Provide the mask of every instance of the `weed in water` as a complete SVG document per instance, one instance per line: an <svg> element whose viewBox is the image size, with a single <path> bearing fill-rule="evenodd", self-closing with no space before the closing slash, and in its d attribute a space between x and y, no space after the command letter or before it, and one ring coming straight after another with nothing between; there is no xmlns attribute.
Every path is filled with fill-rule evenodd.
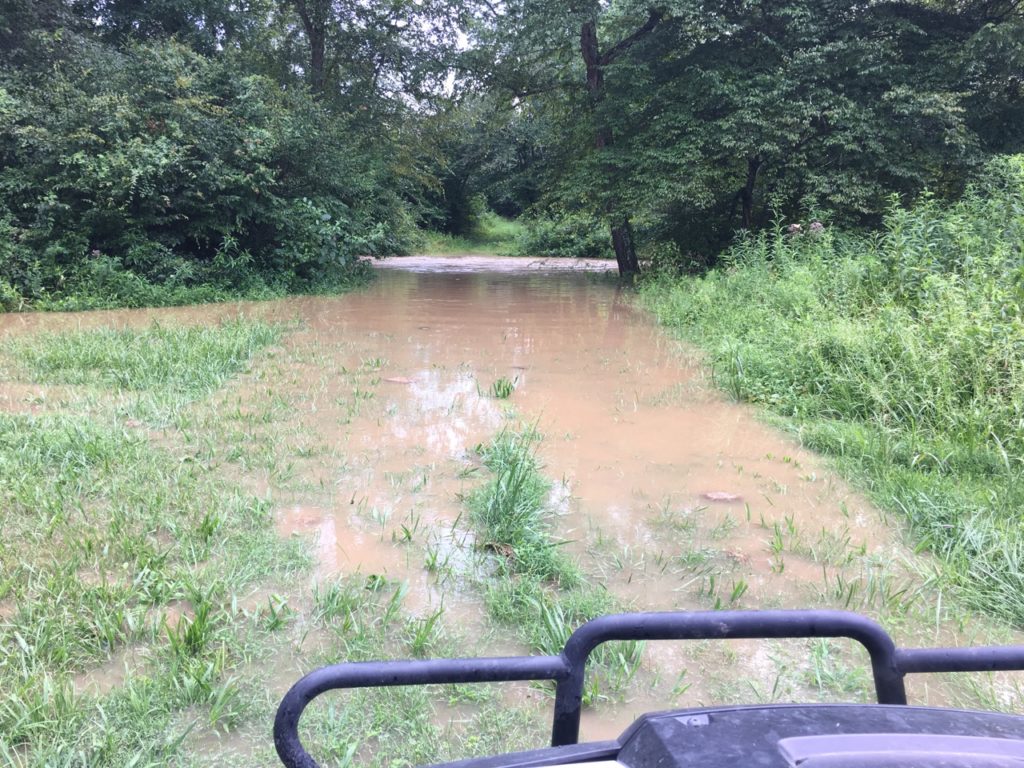
<svg viewBox="0 0 1024 768"><path fill-rule="evenodd" d="M516 389L517 381L511 380L506 377L502 377L492 382L489 392L492 397L498 399L508 399Z"/></svg>
<svg viewBox="0 0 1024 768"><path fill-rule="evenodd" d="M539 437L534 428L518 433L503 430L488 445L478 447L478 453L494 477L485 485L466 498L479 541L491 552L493 565L484 579L484 594L489 613L500 622L517 627L519 634L534 650L548 654L559 654L572 631L586 620L615 611L615 602L605 590L587 584L577 564L550 538L544 505L551 485L540 473L534 446ZM589 703L623 689L638 669L642 644L638 643L614 643L600 646L592 656L593 664L588 676L585 700Z"/></svg>
<svg viewBox="0 0 1024 768"><path fill-rule="evenodd" d="M473 521L481 532L477 542L493 553L511 573L524 574L569 586L579 582L579 571L550 536L545 503L551 484L540 474L534 446L537 436L535 431L529 430L519 433L505 431L499 434L490 445L479 450L483 463L494 473L493 479L467 498Z"/></svg>

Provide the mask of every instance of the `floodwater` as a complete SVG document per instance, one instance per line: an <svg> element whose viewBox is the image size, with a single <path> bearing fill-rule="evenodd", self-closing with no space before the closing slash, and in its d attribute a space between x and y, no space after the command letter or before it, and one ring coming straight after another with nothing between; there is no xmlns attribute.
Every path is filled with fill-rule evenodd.
<svg viewBox="0 0 1024 768"><path fill-rule="evenodd" d="M295 407L289 425L313 458L296 464L300 482L278 488L272 474L241 479L275 500L277 530L315 542L316 580L339 574L380 574L407 583L406 609L425 616L443 606L446 625L471 639L488 620L479 593L463 576L472 564L473 538L464 518L463 495L484 482L473 448L503 429L532 425L544 436L537 449L554 488L550 502L554 534L579 561L590 580L607 588L624 608L637 610L836 607L882 612L914 578L910 554L890 522L793 440L718 393L696 353L664 335L607 272L611 264L473 257L411 257L380 262L377 278L366 291L340 297L302 297L276 302L134 312L0 318L8 331L110 325L145 325L153 319L206 323L238 313L300 323L285 338L273 387ZM736 642L722 649L654 642L645 650L645 678L617 704L600 706L585 715L583 738L612 737L644 710L754 696L762 700L807 694L809 687L776 691L781 669L806 664L807 646ZM507 635L474 652L521 653L526 651ZM255 374L236 383L236 397L270 386ZM511 398L495 399L488 391L500 377L516 383ZM945 700L940 689L910 686L921 703ZM904 623L894 634L922 642Z"/></svg>
<svg viewBox="0 0 1024 768"><path fill-rule="evenodd" d="M538 450L554 489L550 502L554 532L594 581L607 588L624 608L639 610L742 608L852 607L871 611L904 587L906 549L877 512L792 439L758 421L753 410L728 401L716 391L695 353L663 334L606 271L607 263L588 265L513 260L418 257L385 261L370 290L340 299L302 299L288 303L306 326L288 340L295 350L315 350L316 364L304 376L307 428L344 455L344 469L330 475L333 501L282 506L277 522L282 534L317 535L320 578L335 573L381 573L409 584L407 605L425 615L443 605L447 622L472 635L486 620L479 593L458 578L471 565L472 535L464 522L462 495L482 482L472 448L505 427L535 426L544 437ZM736 696L772 698L782 666L799 664L807 646L769 649L757 642L736 642L719 651L652 642L645 653L649 681L617 704L598 706L584 717L583 738L610 738L642 711L665 706L665 688L676 688L676 704L704 703ZM374 371L374 394L352 415L352 382L324 375L331 368L360 366ZM502 376L516 383L508 401L489 396L490 385ZM523 648L508 638L490 641L486 653L523 653ZM404 545L410 533L426 552ZM930 688L922 698L939 701L943 695Z"/></svg>

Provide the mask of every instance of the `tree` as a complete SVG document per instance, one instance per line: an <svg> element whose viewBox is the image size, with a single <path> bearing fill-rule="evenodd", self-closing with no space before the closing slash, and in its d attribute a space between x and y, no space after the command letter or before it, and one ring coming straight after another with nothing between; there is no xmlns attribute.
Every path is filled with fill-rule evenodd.
<svg viewBox="0 0 1024 768"><path fill-rule="evenodd" d="M666 8L624 2L610 5L596 0L583 0L573 3L521 0L502 4L481 22L477 37L491 54L495 67L480 78L492 86L505 87L514 98L549 97L566 97L567 112L574 112L581 107L586 111L592 165L601 166L616 140L613 122L604 118L615 109L607 109L606 72L621 57L655 30L667 15ZM598 173L590 179L592 209L607 220L620 274L630 279L640 272L629 213L617 192L614 177ZM615 41L612 45L601 46L602 32Z"/></svg>
<svg viewBox="0 0 1024 768"><path fill-rule="evenodd" d="M301 65L314 92L335 95L342 93L365 100L380 96L408 95L422 99L442 84L447 72L447 58L454 47L456 32L461 23L461 4L452 0L396 0L387 3L365 2L358 0L280 0L280 9L286 14L294 12L299 22L298 32L303 40L307 58Z"/></svg>
<svg viewBox="0 0 1024 768"><path fill-rule="evenodd" d="M893 193L909 202L926 188L942 196L956 195L993 152L1024 148L1021 91L1024 45L1019 8L1012 2L959 3L893 2L854 5L836 0L718 0L698 6L669 0L653 5L635 0L567 4L544 0L502 3L486 21L475 65L492 71L475 82L506 90L554 118L558 151L545 154L546 195L568 207L586 207L608 219L622 274L635 272L635 239L674 243L684 261L705 267L737 231L768 226L777 215L792 219L813 211L851 225L877 224Z"/></svg>
<svg viewBox="0 0 1024 768"><path fill-rule="evenodd" d="M620 126L623 146L619 171L637 206L684 250L703 241L703 262L739 228L749 230L769 224L773 216L799 217L810 210L827 213L840 222L875 225L893 193L908 201L926 188L945 196L955 195L995 148L983 136L983 122L972 117L967 104L984 102L992 113L1013 114L1014 107L970 73L979 63L968 55L979 35L991 34L991 21L961 8L944 9L910 3L883 3L861 6L841 2L790 0L782 4L717 5L709 8L699 27L681 17L662 24L650 44L626 62L613 99L618 108L634 117ZM708 238L697 233L710 225L719 231ZM1007 145L1021 148L1020 131Z"/></svg>

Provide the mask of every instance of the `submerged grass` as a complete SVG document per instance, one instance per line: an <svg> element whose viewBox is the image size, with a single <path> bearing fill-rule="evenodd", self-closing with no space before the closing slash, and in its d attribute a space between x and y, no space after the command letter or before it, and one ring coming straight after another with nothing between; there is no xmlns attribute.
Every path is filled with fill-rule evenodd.
<svg viewBox="0 0 1024 768"><path fill-rule="evenodd" d="M564 551L564 544L551 536L547 499L552 484L541 474L535 446L541 437L534 427L518 431L502 430L489 444L478 446L477 452L493 476L487 483L466 498L471 517L478 532L477 543L492 554L491 569L482 586L488 611L498 622L516 627L522 640L537 652L558 655L573 631L586 620L617 611L616 601L606 590L587 581L576 561ZM634 642L602 645L594 652L583 699L590 704L622 689L639 667L642 644Z"/></svg>
<svg viewBox="0 0 1024 768"><path fill-rule="evenodd" d="M342 660L464 654L465 640L449 633L443 608L411 616L402 604L408 587L376 574L318 583L309 597L295 590L296 574L311 567L309 538L282 539L274 529L271 501L245 493L241 486L268 473L275 495L282 491L290 436L282 421L295 404L268 387L228 389L232 375L246 370L285 329L242 320L200 330L155 326L140 330L42 334L0 344L5 369L32 383L55 382L85 385L19 413L0 413L0 501L5 533L0 539L0 764L17 766L278 765L267 730L285 687L311 668ZM518 749L542 743L535 713L509 705L491 689L458 690L447 687L413 691L364 691L319 701L303 721L304 737L317 756L342 766L358 762L381 768ZM159 433L124 419L124 405L151 407L174 416ZM280 363L256 367L261 378ZM444 708L459 706L457 719Z"/></svg>
<svg viewBox="0 0 1024 768"><path fill-rule="evenodd" d="M84 754L86 764L124 764L137 754L157 759L168 745L174 713L189 705L223 713L227 669L237 660L228 640L236 630L228 608L234 596L266 576L303 567L307 560L295 544L279 540L270 526L267 505L218 480L201 464L182 460L113 424L103 424L84 417L0 415L0 506L4 507L5 537L0 549L1 599L11 609L0 618L0 752L18 749L26 764L51 764ZM71 682L75 674L104 661L120 649L137 642L167 653L167 662L101 700L74 692Z"/></svg>
<svg viewBox="0 0 1024 768"><path fill-rule="evenodd" d="M991 179L953 206L943 207L927 199L912 210L893 209L877 238L829 231L792 236L771 233L740 242L727 254L725 267L698 278L660 275L644 284L641 296L661 322L709 350L716 382L735 398L764 405L781 416L807 446L830 455L884 507L900 512L919 546L937 554L943 565L938 587L952 586L966 604L1024 626L1024 531L1019 522L1024 499L1024 267L1020 247L1024 232L1024 158L1015 158L993 168Z"/></svg>
<svg viewBox="0 0 1024 768"><path fill-rule="evenodd" d="M237 597L264 581L309 566L301 543L281 540L272 529L269 504L245 493L172 439L158 446L143 433L127 428L109 407L78 408L76 400L66 412L0 413L0 506L3 510L4 536L0 544L0 759L12 765L166 765L195 724L216 730L232 728L250 708L233 671L246 662L251 637L270 631L237 607ZM94 384L101 391L140 391L198 399L245 367L258 350L280 338L280 328L240 321L206 329L151 328L143 331L100 331L36 336L6 343L3 351L33 382L56 381ZM92 692L78 680L84 671L117 661L130 648L139 650L141 667L107 693Z"/></svg>

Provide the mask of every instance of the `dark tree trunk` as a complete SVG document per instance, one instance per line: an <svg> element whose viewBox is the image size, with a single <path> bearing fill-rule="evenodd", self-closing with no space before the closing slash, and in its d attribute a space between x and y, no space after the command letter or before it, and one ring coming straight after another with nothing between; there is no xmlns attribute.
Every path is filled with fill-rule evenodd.
<svg viewBox="0 0 1024 768"><path fill-rule="evenodd" d="M620 277L633 279L640 272L628 216L619 214L609 207L604 211L610 222L610 234L618 266ZM582 56L585 64L587 89L591 99L591 107L595 110L602 95L603 81L603 71L596 26L596 21L588 21L581 26L580 43ZM609 146L613 138L610 128L597 124L594 135L594 147L599 151Z"/></svg>
<svg viewBox="0 0 1024 768"><path fill-rule="evenodd" d="M326 36L323 29L315 29L308 34L311 49L310 62L310 84L313 91L319 93L323 91L325 80L325 54Z"/></svg>
<svg viewBox="0 0 1024 768"><path fill-rule="evenodd" d="M599 96L603 83L603 72L601 66L598 37L597 36L596 19L584 23L581 28L581 52L586 68L586 79L588 92L595 101Z"/></svg>
<svg viewBox="0 0 1024 768"><path fill-rule="evenodd" d="M620 223L611 225L611 236L619 271L621 277L632 279L640 274L640 268L635 248L631 225L628 217L623 217Z"/></svg>
<svg viewBox="0 0 1024 768"><path fill-rule="evenodd" d="M580 48L586 71L586 84L592 110L596 112L598 104L603 95L604 68L654 30L663 19L664 11L651 9L645 22L630 35L620 40L602 54L600 49L596 18L583 23L580 30ZM615 209L612 203L607 202L604 213L610 223L610 233L617 260L620 276L632 279L640 273L629 214ZM611 127L599 124L594 129L594 147L599 151L611 145L613 140Z"/></svg>
<svg viewBox="0 0 1024 768"><path fill-rule="evenodd" d="M755 156L747 159L747 174L745 184L741 190L739 195L742 206L742 222L743 228L749 230L753 228L753 211L754 191L758 173L763 163L760 157Z"/></svg>
<svg viewBox="0 0 1024 768"><path fill-rule="evenodd" d="M325 80L326 54L326 20L316 15L316 8L311 9L306 0L291 0L302 22L310 49L310 65L308 76L311 89L317 93L323 91Z"/></svg>

